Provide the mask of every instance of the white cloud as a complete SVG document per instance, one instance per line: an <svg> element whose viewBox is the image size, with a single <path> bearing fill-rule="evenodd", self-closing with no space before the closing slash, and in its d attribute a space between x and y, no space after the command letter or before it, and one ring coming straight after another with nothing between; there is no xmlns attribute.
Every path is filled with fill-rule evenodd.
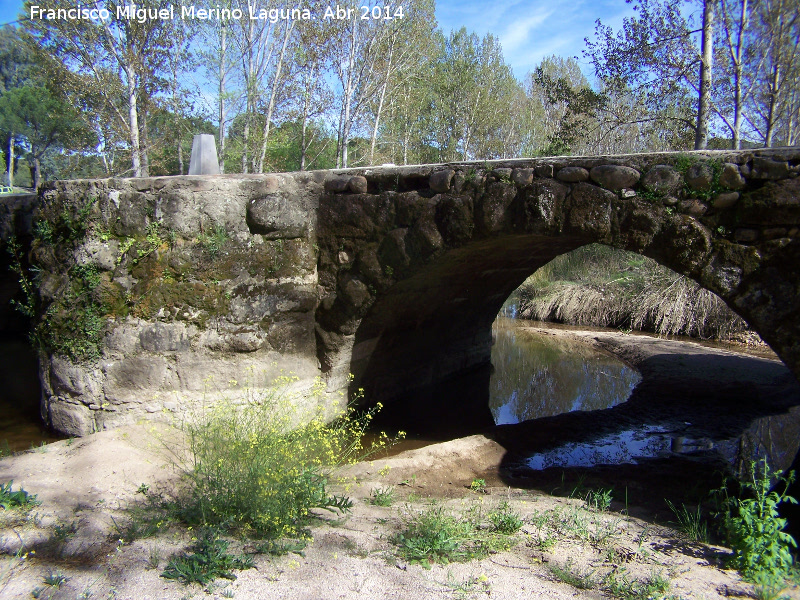
<svg viewBox="0 0 800 600"><path fill-rule="evenodd" d="M531 33L549 18L555 11L551 10L544 12L539 12L521 20L517 21L508 27L504 33L500 35L500 39L505 52L513 55L521 44L529 44L532 38Z"/></svg>

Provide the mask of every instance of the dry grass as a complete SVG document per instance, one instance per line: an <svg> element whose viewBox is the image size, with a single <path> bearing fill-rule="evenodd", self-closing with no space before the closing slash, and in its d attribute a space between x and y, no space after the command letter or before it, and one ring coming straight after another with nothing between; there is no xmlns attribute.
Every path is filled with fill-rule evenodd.
<svg viewBox="0 0 800 600"><path fill-rule="evenodd" d="M728 339L735 334L749 330L747 323L729 309L721 299L695 282L643 256L595 244L591 244L556 258L533 274L519 289L520 317L599 326L619 327L656 332L663 335L679 334L703 338Z"/></svg>

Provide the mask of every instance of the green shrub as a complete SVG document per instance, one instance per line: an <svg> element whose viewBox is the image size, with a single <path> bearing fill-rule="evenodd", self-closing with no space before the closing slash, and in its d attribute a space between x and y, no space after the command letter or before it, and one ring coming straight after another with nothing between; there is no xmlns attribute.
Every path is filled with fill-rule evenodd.
<svg viewBox="0 0 800 600"><path fill-rule="evenodd" d="M488 517L495 532L506 535L512 535L521 529L524 523L517 513L513 511L508 502L503 502L498 508L489 513Z"/></svg>
<svg viewBox="0 0 800 600"><path fill-rule="evenodd" d="M0 484L0 507L6 510L19 507L24 508L28 508L39 504L35 495L30 494L21 488L16 491L12 491L12 487L13 481L10 481L6 484Z"/></svg>
<svg viewBox="0 0 800 600"><path fill-rule="evenodd" d="M182 581L184 584L197 583L204 586L218 578L237 579L231 571L253 568L254 562L252 556L234 556L227 553L228 542L219 538L211 531L206 531L192 548L192 554L181 554L173 557L161 575L164 578Z"/></svg>
<svg viewBox="0 0 800 600"><path fill-rule="evenodd" d="M401 556L412 562L417 562L428 568L431 563L444 563L468 560L476 555L477 549L474 545L475 528L473 523L463 518L448 513L441 507L433 507L411 518L403 531L391 539L398 546Z"/></svg>
<svg viewBox="0 0 800 600"><path fill-rule="evenodd" d="M741 498L728 497L726 487L720 490L723 496L723 516L727 537L733 551L732 562L744 577L763 588L779 589L791 571L793 560L790 549L798 547L791 535L783 531L786 525L786 519L780 518L778 508L782 502L796 503L795 499L787 494L788 487L794 479L794 472L785 477L771 471L766 461L750 464L750 481L742 483L742 494L751 497ZM783 492L771 489L774 478L776 486L783 486Z"/></svg>
<svg viewBox="0 0 800 600"><path fill-rule="evenodd" d="M345 512L353 506L348 498L330 494L327 489L327 478L331 467L354 461L362 456L361 437L373 414L367 413L357 416L351 409L334 422L328 423L319 410L310 416L292 408L303 401L285 392L291 380L284 378L272 392L247 399L241 406L224 399L184 424L187 446L183 465L190 484L190 491L180 514L187 523L217 527L258 537L275 539L300 535L313 507ZM324 383L318 382L310 402L319 404L325 391Z"/></svg>

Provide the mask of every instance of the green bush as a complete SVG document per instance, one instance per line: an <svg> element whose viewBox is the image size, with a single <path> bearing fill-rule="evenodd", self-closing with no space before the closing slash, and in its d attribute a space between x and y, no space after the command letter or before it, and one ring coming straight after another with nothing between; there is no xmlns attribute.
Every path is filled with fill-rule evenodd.
<svg viewBox="0 0 800 600"><path fill-rule="evenodd" d="M192 548L192 554L180 554L173 557L161 575L164 578L182 581L184 584L197 583L204 586L218 578L237 579L232 570L243 570L255 567L252 556L234 556L227 553L228 542L220 539L211 531L206 531Z"/></svg>
<svg viewBox="0 0 800 600"><path fill-rule="evenodd" d="M300 535L312 508L344 512L353 506L348 498L329 494L327 487L331 467L354 461L362 455L361 437L373 414L367 413L358 416L351 410L330 424L319 411L309 415L292 408L304 401L286 392L291 379L283 378L270 393L249 399L239 405L224 399L183 425L187 446L183 465L190 484L188 496L180 512L181 517L190 524L215 527L263 538L275 539ZM326 389L320 381L313 391L311 404L319 404Z"/></svg>
<svg viewBox="0 0 800 600"><path fill-rule="evenodd" d="M732 563L745 578L764 588L775 590L781 588L785 579L790 573L793 562L790 548L797 548L795 540L785 531L786 519L780 518L778 508L782 502L797 503L795 499L787 494L788 487L795 477L792 471L785 477L771 471L765 459L759 463L752 463L750 467L750 481L742 483L742 498L729 497L724 487L720 491L724 498L722 502L726 534L733 551ZM771 489L774 478L776 486L784 487L782 492Z"/></svg>
<svg viewBox="0 0 800 600"><path fill-rule="evenodd" d="M30 494L21 488L16 491L12 491L12 487L13 481L10 481L6 484L0 484L0 507L6 510L19 507L24 508L28 508L39 504L36 495Z"/></svg>

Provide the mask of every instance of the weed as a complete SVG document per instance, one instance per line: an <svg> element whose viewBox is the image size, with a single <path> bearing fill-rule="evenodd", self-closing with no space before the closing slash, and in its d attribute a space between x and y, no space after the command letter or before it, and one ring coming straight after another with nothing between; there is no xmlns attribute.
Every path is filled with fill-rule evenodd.
<svg viewBox="0 0 800 600"><path fill-rule="evenodd" d="M540 537L536 544L539 549L546 552L554 548L557 542L557 538L554 536L546 536L544 537Z"/></svg>
<svg viewBox="0 0 800 600"><path fill-rule="evenodd" d="M602 512L608 510L610 506L612 498L612 489L599 489L597 490L589 490L586 496L585 500L587 507Z"/></svg>
<svg viewBox="0 0 800 600"><path fill-rule="evenodd" d="M237 579L232 570L243 570L255 567L252 557L244 555L237 557L227 553L228 542L220 539L212 531L207 530L192 548L192 554L182 554L172 557L161 576L168 579L179 580L185 584L196 583L205 586L216 578Z"/></svg>
<svg viewBox="0 0 800 600"><path fill-rule="evenodd" d="M448 571L448 577L447 581L444 585L455 593L456 597L465 599L472 597L477 594L482 593L487 595L491 595L491 586L487 577L484 573L476 577L470 577L461 582L455 580L451 572Z"/></svg>
<svg viewBox="0 0 800 600"><path fill-rule="evenodd" d="M486 484L485 479L481 479L475 478L477 479L473 479L469 486L470 490L477 493L487 493Z"/></svg>
<svg viewBox="0 0 800 600"><path fill-rule="evenodd" d="M198 236L197 241L209 256L212 259L217 257L224 247L229 238L229 234L223 225L217 225L212 229L210 233L202 233Z"/></svg>
<svg viewBox="0 0 800 600"><path fill-rule="evenodd" d="M446 564L453 561L463 561L474 557L472 542L475 531L473 524L466 520L445 512L443 508L435 506L411 518L407 524L405 530L392 538L392 542L399 546L401 555L411 562L417 562L428 568L434 562Z"/></svg>
<svg viewBox="0 0 800 600"><path fill-rule="evenodd" d="M155 546L150 549L148 560L148 568L155 569L159 567L161 560L161 553L160 549L156 546Z"/></svg>
<svg viewBox="0 0 800 600"><path fill-rule="evenodd" d="M58 571L48 571L47 575L43 579L44 584L51 587L60 588L68 579L65 575Z"/></svg>
<svg viewBox="0 0 800 600"><path fill-rule="evenodd" d="M371 505L386 507L391 506L395 499L395 488L392 486L382 487L372 489L369 501Z"/></svg>
<svg viewBox="0 0 800 600"><path fill-rule="evenodd" d="M518 531L524 524L517 513L513 511L508 502L503 502L498 508L489 513L488 517L491 522L495 532L506 535L512 535Z"/></svg>
<svg viewBox="0 0 800 600"><path fill-rule="evenodd" d="M12 491L13 480L5 484L0 484L0 507L6 510L16 508L30 508L40 504L35 495L30 494L21 488L16 491Z"/></svg>
<svg viewBox="0 0 800 600"><path fill-rule="evenodd" d="M349 511L353 504L348 498L327 493L327 473L331 467L361 458L364 452L360 439L375 410L358 416L350 409L336 421L329 424L320 412L307 417L292 410L295 400L278 387L270 393L247 399L243 407L224 400L184 424L188 447L181 461L192 489L179 516L190 525L212 526L264 538L273 539L299 534L310 517L310 509L319 508L341 513ZM320 381L311 394L324 394L325 385Z"/></svg>
<svg viewBox="0 0 800 600"><path fill-rule="evenodd" d="M66 542L70 538L74 536L77 531L77 522L72 522L68 524L57 524L54 528L54 536L55 540L61 543Z"/></svg>
<svg viewBox="0 0 800 600"><path fill-rule="evenodd" d="M458 516L445 511L441 506L434 506L407 519L404 530L392 537L391 541L398 546L400 554L408 561L418 563L427 568L433 563L445 564L455 561L464 561L485 556L490 553L505 550L514 544L508 533L503 533L494 527L488 528L480 524L480 511L472 511L471 517Z"/></svg>
<svg viewBox="0 0 800 600"><path fill-rule="evenodd" d="M750 480L742 484L742 492L752 497L742 499L728 497L725 485L717 492L722 498L722 515L728 540L733 550L732 563L744 577L767 591L781 588L785 579L791 572L793 561L790 548L798 546L792 536L783 531L786 525L786 519L780 518L778 508L782 502L796 503L795 499L787 494L787 489L795 477L792 471L785 477L771 471L767 462L763 461L750 463ZM773 478L778 486L783 486L783 492L770 489Z"/></svg>
<svg viewBox="0 0 800 600"><path fill-rule="evenodd" d="M669 589L670 585L669 580L660 573L653 572L649 578L644 581L629 578L623 567L608 574L603 583L603 588L613 596L622 600L648 600L663 597Z"/></svg>
<svg viewBox="0 0 800 600"><path fill-rule="evenodd" d="M698 505L696 511L691 512L683 503L679 509L673 505L668 499L666 502L670 509L676 516L678 520L678 529L691 541L695 542L708 543L709 539L708 534L708 526L702 515L700 506Z"/></svg>
<svg viewBox="0 0 800 600"><path fill-rule="evenodd" d="M594 571L587 573L582 572L573 566L569 559L566 564L562 567L556 564L552 564L548 565L550 571L561 581L579 589L592 589L598 584L594 577Z"/></svg>

